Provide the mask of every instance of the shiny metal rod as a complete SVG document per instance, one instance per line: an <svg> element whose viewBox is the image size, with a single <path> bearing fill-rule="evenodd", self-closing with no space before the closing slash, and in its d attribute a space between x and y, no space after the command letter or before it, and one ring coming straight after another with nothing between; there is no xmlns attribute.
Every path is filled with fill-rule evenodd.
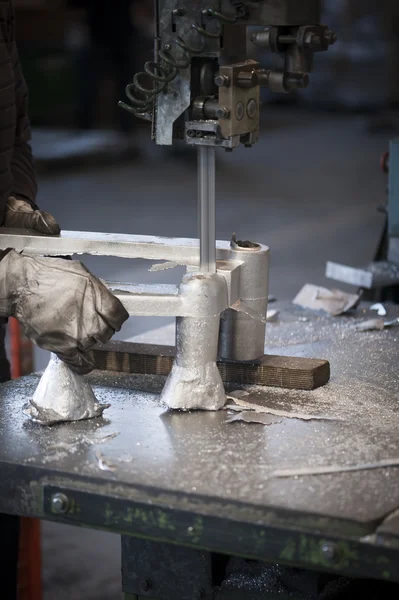
<svg viewBox="0 0 399 600"><path fill-rule="evenodd" d="M215 148L206 146L198 146L198 202L200 250L200 270L203 272L216 273L216 223L215 194Z"/></svg>

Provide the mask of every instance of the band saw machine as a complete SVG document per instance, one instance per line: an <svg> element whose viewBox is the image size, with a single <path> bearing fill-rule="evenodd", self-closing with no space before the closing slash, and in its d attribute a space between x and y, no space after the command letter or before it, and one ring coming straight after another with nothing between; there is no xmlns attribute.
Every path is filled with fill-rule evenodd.
<svg viewBox="0 0 399 600"><path fill-rule="evenodd" d="M336 41L336 35L320 22L320 2L316 0L253 1L221 0L214 2L187 0L181 5L174 0L156 1L154 57L126 88L128 103L120 102L122 108L151 123L151 135L157 145L170 145L178 139L198 149L198 190L199 240L154 238L150 236L116 235L82 232L62 232L59 237L53 238L5 230L0 233L0 246L50 256L89 254L171 261L188 268L178 290L173 286L108 284L132 316L176 316L176 357L161 399L171 408L217 410L225 404L225 393L217 362L229 363L238 381L246 382L244 371L252 365L252 382L313 388L328 381L328 365L322 362L301 364L264 358L265 327L268 296L269 249L263 245L247 241L215 242L215 152L217 148L232 151L240 145L250 148L258 140L260 112L260 88L264 86L274 92L287 93L307 86L315 53L325 51ZM252 44L281 56L281 69L262 69L258 62L248 58L248 26L258 27L251 35ZM60 411L60 421L68 417L65 407L54 406L54 398L36 399L42 407ZM261 376L262 369L274 374L273 378Z"/></svg>

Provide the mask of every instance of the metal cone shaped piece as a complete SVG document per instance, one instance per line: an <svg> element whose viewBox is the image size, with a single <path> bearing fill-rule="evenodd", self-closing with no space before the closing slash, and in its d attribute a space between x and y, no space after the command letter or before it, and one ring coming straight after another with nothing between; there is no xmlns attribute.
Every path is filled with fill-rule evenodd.
<svg viewBox="0 0 399 600"><path fill-rule="evenodd" d="M55 355L51 354L50 361L29 404L24 408L24 412L36 422L47 425L56 423L83 420L101 416L103 412L111 404L99 404L89 384L84 378L73 371Z"/></svg>

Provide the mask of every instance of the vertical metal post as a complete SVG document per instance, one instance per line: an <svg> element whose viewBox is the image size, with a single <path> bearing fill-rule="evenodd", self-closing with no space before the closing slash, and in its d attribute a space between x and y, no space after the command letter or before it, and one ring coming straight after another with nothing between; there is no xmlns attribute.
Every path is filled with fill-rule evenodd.
<svg viewBox="0 0 399 600"><path fill-rule="evenodd" d="M215 148L207 146L198 146L198 192L200 255L200 268L201 272L216 273L216 220L215 197Z"/></svg>

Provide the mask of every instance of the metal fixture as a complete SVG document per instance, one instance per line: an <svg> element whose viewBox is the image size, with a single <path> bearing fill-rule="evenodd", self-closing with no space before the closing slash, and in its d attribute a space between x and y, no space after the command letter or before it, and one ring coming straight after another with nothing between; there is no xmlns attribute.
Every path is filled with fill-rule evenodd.
<svg viewBox="0 0 399 600"><path fill-rule="evenodd" d="M162 394L162 400L169 406L176 408L201 408L215 411L225 403L224 389L216 363L217 357L249 361L257 360L263 355L268 294L269 249L254 243L251 248L241 247L236 241L213 243L212 224L214 220L214 202L210 188L214 182L208 162L202 183L204 194L203 241L200 252L198 240L161 238L150 236L108 235L98 233L64 232L58 237L27 234L18 230L1 229L0 234L0 247L10 247L33 254L58 256L56 255L90 254L172 261L187 266L187 272L179 286L143 285L108 283L109 287L124 305L131 316L176 316L176 359ZM210 157L205 153L204 160L211 160L215 149L210 148Z"/></svg>

